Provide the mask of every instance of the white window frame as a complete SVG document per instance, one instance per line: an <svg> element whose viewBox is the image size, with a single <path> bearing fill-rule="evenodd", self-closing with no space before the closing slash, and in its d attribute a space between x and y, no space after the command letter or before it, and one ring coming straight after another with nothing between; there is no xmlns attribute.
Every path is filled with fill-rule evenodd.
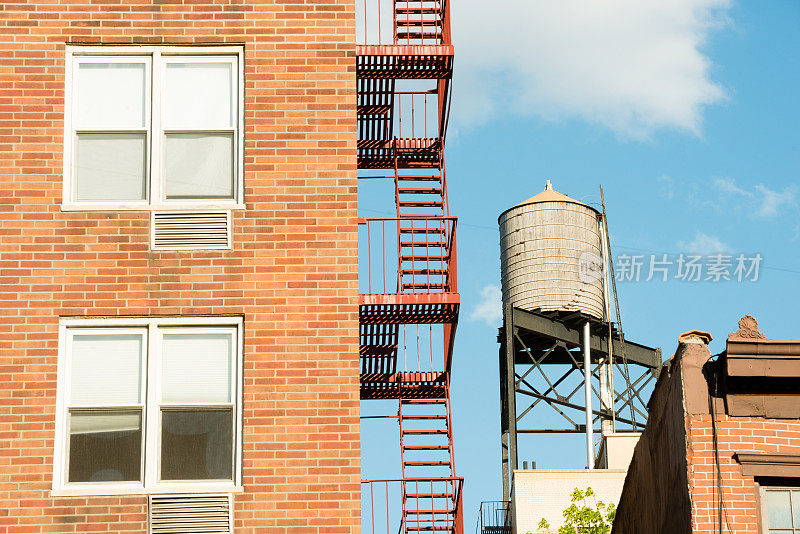
<svg viewBox="0 0 800 534"><path fill-rule="evenodd" d="M62 211L188 210L207 209L244 209L244 49L240 46L86 46L69 45L66 49L65 71L65 94ZM146 183L146 199L130 201L81 201L76 198L76 174L74 170L74 156L76 132L73 122L77 109L76 70L80 62L123 62L134 58L147 60L146 79L150 92L146 92L145 108L146 112L147 152L145 177ZM166 200L165 195L164 168L165 161L162 155L165 136L161 106L165 92L163 81L167 61L183 58L189 61L200 61L207 59L214 61L235 60L233 88L236 93L232 104L236 106L234 126L234 199L188 199Z"/></svg>
<svg viewBox="0 0 800 534"><path fill-rule="evenodd" d="M766 494L769 491L779 491L800 492L800 486L794 485L789 485L785 486L779 485L763 485L759 483L757 486L757 491L760 507L760 515L761 531L765 534L770 534L768 512ZM800 530L800 529L794 527L794 531ZM792 514L793 512L790 508L789 513Z"/></svg>
<svg viewBox="0 0 800 534"><path fill-rule="evenodd" d="M242 493L243 359L243 321L241 317L160 317L156 318L62 318L59 322L59 340L57 378L56 418L53 469L52 496L112 495L167 493ZM143 350L142 390L145 394L142 398L142 480L138 482L68 482L69 444L69 414L68 395L70 380L72 336L76 334L96 333L131 333L137 330L144 333L145 346ZM195 333L230 331L234 337L231 376L231 391L232 403L208 403L209 407L233 404L234 431L233 436L233 476L231 481L208 480L160 481L161 407L204 407L203 403L161 403L161 336L168 327L180 327L182 333Z"/></svg>

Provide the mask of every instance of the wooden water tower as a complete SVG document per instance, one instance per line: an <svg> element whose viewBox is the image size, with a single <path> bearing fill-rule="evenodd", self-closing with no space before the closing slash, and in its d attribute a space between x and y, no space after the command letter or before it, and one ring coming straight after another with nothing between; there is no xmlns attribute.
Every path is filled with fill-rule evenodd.
<svg viewBox="0 0 800 534"><path fill-rule="evenodd" d="M620 322L613 276L609 276L613 269L604 206L601 211L553 190L548 180L544 191L502 213L499 218L504 317L498 340L500 345L501 434L503 455L504 499L508 501L513 469L518 469L518 436L524 434L586 433L587 468L593 469L597 462L594 442L595 426L605 434L616 431L641 431L646 423L647 408L639 393L654 379L661 364L661 351L627 341L617 329ZM557 426L540 415L547 409L563 423Z"/></svg>

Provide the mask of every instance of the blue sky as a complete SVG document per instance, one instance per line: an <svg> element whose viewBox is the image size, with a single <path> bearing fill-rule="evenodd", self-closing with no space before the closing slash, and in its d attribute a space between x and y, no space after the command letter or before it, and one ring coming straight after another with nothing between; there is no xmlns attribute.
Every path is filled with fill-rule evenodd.
<svg viewBox="0 0 800 534"><path fill-rule="evenodd" d="M452 392L457 474L466 477L466 519L471 529L479 501L500 498L499 402L496 333L500 322L494 287L500 286L497 217L502 211L542 190L547 177L556 190L587 202L596 202L601 183L605 192L614 255L692 252L763 255L758 282L684 282L679 280L618 283L626 338L663 349L665 358L673 354L679 333L696 328L713 333L712 352L724 350L724 339L744 313L754 315L769 338L800 338L800 326L793 311L800 296L800 61L800 3L789 0L754 1L682 0L643 2L631 0L566 0L555 4L541 0L511 0L502 8L476 0L453 1L456 60L455 90L446 155L451 212L459 216L459 287L463 303L455 351ZM364 476L388 475L400 456L387 458L386 448L396 447L396 422L364 421ZM544 438L522 453L541 468L581 468L586 463L581 436ZM390 413L388 407L364 403L364 413ZM362 207L374 197L364 188L360 191Z"/></svg>

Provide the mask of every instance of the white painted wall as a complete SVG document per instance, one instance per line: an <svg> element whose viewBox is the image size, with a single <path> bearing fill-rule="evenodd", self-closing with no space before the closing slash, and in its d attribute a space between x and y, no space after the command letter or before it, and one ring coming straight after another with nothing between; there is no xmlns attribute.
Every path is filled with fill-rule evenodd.
<svg viewBox="0 0 800 534"><path fill-rule="evenodd" d="M611 433L603 435L606 443L608 469L620 469L627 470L632 459L635 447L641 435L640 433Z"/></svg>
<svg viewBox="0 0 800 534"><path fill-rule="evenodd" d="M596 470L514 470L511 500L514 533L519 534L547 532L538 530L539 520L545 518L549 523L553 533L563 524L562 512L571 504L570 495L576 487L583 489L590 486L595 493L595 498L606 503L618 504L627 470L623 469Z"/></svg>

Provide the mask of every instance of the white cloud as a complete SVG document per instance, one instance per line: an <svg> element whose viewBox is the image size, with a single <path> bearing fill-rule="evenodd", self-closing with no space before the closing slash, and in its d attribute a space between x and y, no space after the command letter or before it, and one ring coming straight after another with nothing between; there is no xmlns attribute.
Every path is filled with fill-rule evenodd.
<svg viewBox="0 0 800 534"><path fill-rule="evenodd" d="M698 230L691 241L679 241L677 244L680 250L691 253L706 255L730 252L731 248L717 237L708 235Z"/></svg>
<svg viewBox="0 0 800 534"><path fill-rule="evenodd" d="M783 209L794 206L796 187L788 187L780 192L772 190L759 183L756 187L756 191L761 195L754 215L765 218L774 218L780 214Z"/></svg>
<svg viewBox="0 0 800 534"><path fill-rule="evenodd" d="M454 41L458 55L453 109L455 126L482 123L498 111L537 116L549 120L579 119L607 127L623 137L645 138L658 129L675 129L697 135L701 133L703 108L725 99L724 90L710 78L710 61L700 50L712 30L723 23L731 0L517 0L495 3L484 0L461 0L452 4Z"/></svg>
<svg viewBox="0 0 800 534"><path fill-rule="evenodd" d="M482 321L491 326L496 326L502 316L502 294L500 288L494 285L487 285L481 290L480 301L472 311L468 318L472 321Z"/></svg>
<svg viewBox="0 0 800 534"><path fill-rule="evenodd" d="M738 186L733 179L727 177L723 178L715 178L712 183L719 197L713 201L716 207L723 208L727 211L739 209L746 212L755 218L773 219L788 211L792 211L796 204L796 186L789 186L780 191L771 189L763 184L757 184L751 189L746 189Z"/></svg>
<svg viewBox="0 0 800 534"><path fill-rule="evenodd" d="M661 197L670 200L676 199L698 209L710 209L726 214L734 213L756 219L778 219L783 216L796 217L798 205L797 199L798 187L793 184L780 189L772 189L761 183L752 186L740 185L731 177L715 177L711 181L683 180L676 180L668 176L664 175L656 179L658 191Z"/></svg>
<svg viewBox="0 0 800 534"><path fill-rule="evenodd" d="M713 178L713 186L718 189L721 193L731 195L736 195L748 197L753 197L752 193L738 187L733 179L728 177L722 178Z"/></svg>

